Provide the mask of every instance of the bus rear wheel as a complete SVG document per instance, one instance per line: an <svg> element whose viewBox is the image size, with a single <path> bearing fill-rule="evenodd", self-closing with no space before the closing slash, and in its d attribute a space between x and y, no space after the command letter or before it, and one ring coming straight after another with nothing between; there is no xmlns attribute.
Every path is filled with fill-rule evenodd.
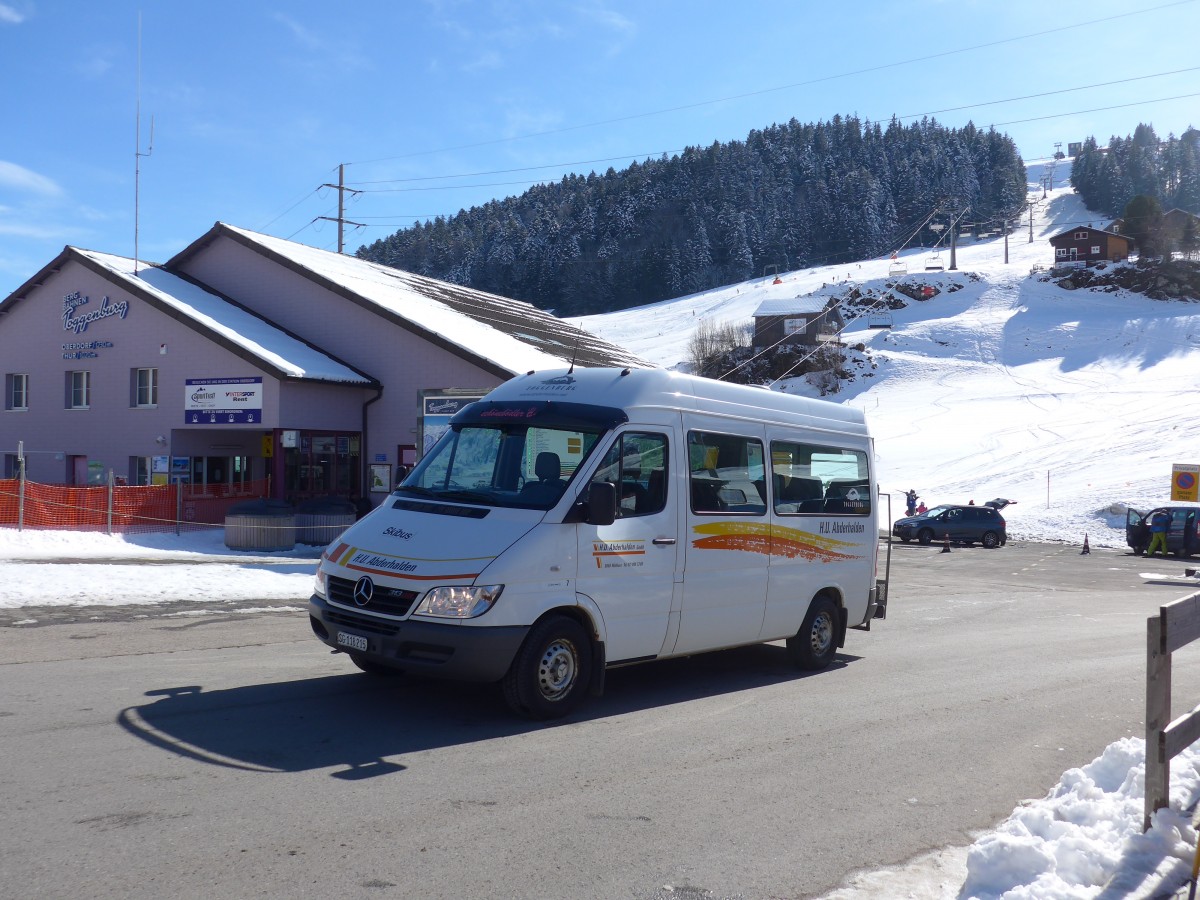
<svg viewBox="0 0 1200 900"><path fill-rule="evenodd" d="M798 633L787 640L787 649L794 663L801 669L818 670L827 667L837 652L838 608L827 596L817 596L813 601Z"/></svg>

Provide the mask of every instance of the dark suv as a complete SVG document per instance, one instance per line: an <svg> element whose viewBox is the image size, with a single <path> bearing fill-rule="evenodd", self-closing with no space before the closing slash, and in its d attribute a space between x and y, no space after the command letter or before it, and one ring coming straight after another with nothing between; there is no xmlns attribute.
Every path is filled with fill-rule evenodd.
<svg viewBox="0 0 1200 900"><path fill-rule="evenodd" d="M892 535L904 542L916 539L920 544L927 545L934 541L947 539L968 546L977 542L990 549L1006 544L1006 524L998 509L991 505L938 505L919 515L899 519L893 524Z"/></svg>
<svg viewBox="0 0 1200 900"><path fill-rule="evenodd" d="M1128 544L1136 555L1144 554L1150 542L1149 522L1154 513L1160 510L1166 511L1170 517L1166 541L1167 550L1178 557L1200 554L1200 506L1179 504L1157 507L1145 512L1130 508L1127 513L1126 535Z"/></svg>

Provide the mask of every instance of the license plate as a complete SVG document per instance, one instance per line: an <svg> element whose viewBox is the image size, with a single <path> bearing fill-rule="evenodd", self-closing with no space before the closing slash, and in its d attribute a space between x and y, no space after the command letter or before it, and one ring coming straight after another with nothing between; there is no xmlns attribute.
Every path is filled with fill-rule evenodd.
<svg viewBox="0 0 1200 900"><path fill-rule="evenodd" d="M339 646L344 646L356 650L364 652L368 650L368 642L365 637L340 631L337 634L336 639Z"/></svg>

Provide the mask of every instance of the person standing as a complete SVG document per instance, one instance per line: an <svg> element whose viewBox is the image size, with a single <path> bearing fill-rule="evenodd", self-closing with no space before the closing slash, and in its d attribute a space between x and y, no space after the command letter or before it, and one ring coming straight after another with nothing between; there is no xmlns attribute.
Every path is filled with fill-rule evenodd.
<svg viewBox="0 0 1200 900"><path fill-rule="evenodd" d="M1148 557L1154 555L1156 549L1161 549L1163 557L1167 555L1166 537L1171 515L1165 510L1161 509L1153 513L1150 520L1150 528L1151 540L1144 556Z"/></svg>
<svg viewBox="0 0 1200 900"><path fill-rule="evenodd" d="M916 508L918 497L914 489L910 489L906 494L906 515L910 517L914 516L916 513Z"/></svg>

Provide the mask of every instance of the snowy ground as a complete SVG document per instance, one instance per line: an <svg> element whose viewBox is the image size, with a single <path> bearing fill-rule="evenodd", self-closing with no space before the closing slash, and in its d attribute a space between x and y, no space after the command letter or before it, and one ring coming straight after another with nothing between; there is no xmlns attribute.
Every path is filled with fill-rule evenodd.
<svg viewBox="0 0 1200 900"><path fill-rule="evenodd" d="M1172 462L1199 463L1200 410L1194 402L1200 374L1200 304L1152 301L1138 295L1066 291L1030 275L1031 266L1052 259L1047 237L1074 223L1104 223L1086 212L1069 190L1058 186L1035 211L1033 244L1026 228L1009 237L1009 264L1000 238L959 247L958 271L925 272L930 250L905 251L913 282L937 284L943 293L895 313L892 329L853 331L844 339L866 344L864 374L833 399L865 408L876 441L882 484L894 497L893 515L900 514L901 492L914 487L928 504L1011 497L1020 502L1004 510L1011 538L1124 547L1124 506L1146 508L1168 499ZM1015 900L1173 896L1189 876L1197 835L1183 813L1200 797L1200 749L1191 748L1173 761L1171 795L1178 808L1159 813L1150 832L1141 835L1144 747L1140 739L1126 738L1111 744L1099 758L1068 771L1046 797L1019 802L1010 818L967 848L947 848L898 869L862 874L828 900L1009 898ZM214 605L257 598L301 610L309 592L319 548L264 554L227 551L221 529L176 535L115 536L0 530L0 609L41 605L142 604L189 601ZM661 304L587 319L583 326L668 368L685 360L688 339L700 319L747 323L762 299L847 290L847 281L882 291L890 264L887 260L785 274L777 286L768 278ZM55 597L41 595L48 565L54 565ZM1066 165L1058 165L1054 184L1064 184ZM792 381L787 390L810 393L808 386ZM1030 182L1038 183L1042 169L1034 165Z"/></svg>

